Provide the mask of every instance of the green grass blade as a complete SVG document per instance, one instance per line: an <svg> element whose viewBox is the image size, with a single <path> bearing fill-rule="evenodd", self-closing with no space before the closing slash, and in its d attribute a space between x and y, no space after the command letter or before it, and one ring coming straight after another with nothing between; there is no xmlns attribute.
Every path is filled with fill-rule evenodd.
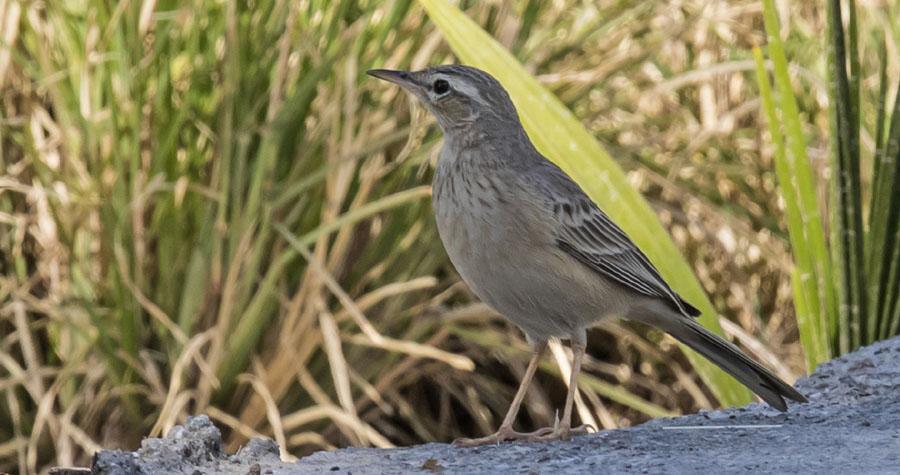
<svg viewBox="0 0 900 475"><path fill-rule="evenodd" d="M877 114L875 129L875 140L876 148L873 159L872 189L868 221L869 228L866 251L867 255L868 311L869 334L878 339L885 338L888 327L885 305L890 286L885 279L890 267L890 260L886 258L885 250L890 249L891 235L887 232L891 214L897 213L889 201L896 185L891 168L891 159L887 157L889 143L885 128L888 117L888 97L887 58L885 41L881 41L879 51L880 69Z"/></svg>
<svg viewBox="0 0 900 475"><path fill-rule="evenodd" d="M900 243L900 229L897 229L893 235L894 243L893 249L890 255L890 260L889 269L886 275L885 284L890 288L886 291L885 300L884 320L885 322L883 334L885 339L900 334ZM895 228L900 228L900 225L895 225Z"/></svg>
<svg viewBox="0 0 900 475"><path fill-rule="evenodd" d="M787 60L779 34L780 29L773 0L763 0L764 16L769 52L773 65L775 83L778 89L779 101L788 152L785 156L787 167L787 181L780 180L781 191L787 196L792 192L796 196L803 229L794 229L794 233L801 233L800 246L795 246L792 251L810 252L808 262L798 262L801 272L800 281L805 283L808 278L815 282L815 291L807 303L810 311L821 323L814 326L819 331L828 331L827 336L831 337L836 334L845 335L837 328L849 326L846 321L839 322L837 298L834 291L831 264L813 179L813 174L807 153L798 105L792 89ZM831 350L827 345L825 355L831 354ZM823 337L819 334L816 339Z"/></svg>
<svg viewBox="0 0 900 475"><path fill-rule="evenodd" d="M459 10L444 0L420 0L432 20L439 28L456 55L464 62L488 71L506 87L517 107L526 130L538 149L553 160L580 184L583 188L625 231L645 252L664 277L682 295L704 312L701 320L704 325L721 334L714 309L690 268L648 204L628 183L622 170L575 117L559 100L536 81L511 54ZM691 352L687 352L688 358L722 403L726 405L743 404L750 400L750 394L745 388L705 359Z"/></svg>
<svg viewBox="0 0 900 475"><path fill-rule="evenodd" d="M887 258L884 263L880 275L875 277L883 288L879 304L881 308L879 337L886 338L900 333L900 81L898 81L888 134L883 146L876 178L877 183L881 185L879 192L879 207L885 207L888 215L884 217L882 250L880 255Z"/></svg>
<svg viewBox="0 0 900 475"><path fill-rule="evenodd" d="M828 337L824 321L820 318L817 310L811 308L811 303L818 301L816 281L813 276L812 256L804 236L803 218L796 186L792 186L793 182L787 156L785 140L781 122L778 116L770 81L766 70L761 50L755 47L753 51L756 67L756 72L763 107L774 146L774 159L781 192L785 202L788 231L794 258L794 268L791 275L795 306L801 342L806 356L807 368L811 370L820 362L829 359L827 344Z"/></svg>
<svg viewBox="0 0 900 475"><path fill-rule="evenodd" d="M832 169L836 178L833 183L833 223L835 238L833 243L840 282L841 318L848 321L849 347L841 347L842 352L855 348L868 340L864 333L868 329L863 323L863 316L867 314L865 308L865 271L863 267L863 236L860 188L858 93L858 60L855 50L855 16L850 5L851 26L849 51L843 28L841 8L839 0L828 0L828 33L831 99L830 104L833 125L836 133L832 134ZM848 54L851 62L851 75L847 70Z"/></svg>

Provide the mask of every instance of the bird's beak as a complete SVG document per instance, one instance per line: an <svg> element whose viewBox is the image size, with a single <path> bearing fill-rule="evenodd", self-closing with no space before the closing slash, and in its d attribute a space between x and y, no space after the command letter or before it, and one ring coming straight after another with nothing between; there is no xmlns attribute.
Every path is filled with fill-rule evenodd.
<svg viewBox="0 0 900 475"><path fill-rule="evenodd" d="M414 92L421 87L414 75L415 74L405 71L401 71L382 69L373 69L366 71L368 75L396 84L410 91Z"/></svg>

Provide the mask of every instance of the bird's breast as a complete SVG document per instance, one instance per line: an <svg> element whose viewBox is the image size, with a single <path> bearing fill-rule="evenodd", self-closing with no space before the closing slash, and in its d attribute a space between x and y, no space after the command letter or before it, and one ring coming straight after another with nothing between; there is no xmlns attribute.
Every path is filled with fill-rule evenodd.
<svg viewBox="0 0 900 475"><path fill-rule="evenodd" d="M530 257L553 245L547 220L540 219L539 207L510 171L485 162L447 160L442 156L433 183L433 202L439 234L450 259L462 277L482 300L492 303L497 297L490 295L498 283L509 281L511 275L526 267ZM469 160L478 157L463 157Z"/></svg>
<svg viewBox="0 0 900 475"><path fill-rule="evenodd" d="M435 175L433 186L433 203L439 232L452 259L464 259L470 256L484 257L483 254L494 252L497 245L521 243L529 239L534 233L525 232L529 221L524 215L526 211L522 198L508 173L491 164L477 162L478 157L464 157L453 160L442 160Z"/></svg>

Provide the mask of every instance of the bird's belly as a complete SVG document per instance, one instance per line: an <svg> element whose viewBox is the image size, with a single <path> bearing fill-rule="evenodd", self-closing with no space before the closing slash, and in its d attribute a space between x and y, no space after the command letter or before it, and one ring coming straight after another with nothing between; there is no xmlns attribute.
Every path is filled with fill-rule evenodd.
<svg viewBox="0 0 900 475"><path fill-rule="evenodd" d="M569 337L607 315L624 313L625 304L608 282L566 254L522 221L529 221L498 205L490 210L474 210L470 207L442 206L435 205L439 233L450 258L463 279L480 299L493 307L533 338Z"/></svg>

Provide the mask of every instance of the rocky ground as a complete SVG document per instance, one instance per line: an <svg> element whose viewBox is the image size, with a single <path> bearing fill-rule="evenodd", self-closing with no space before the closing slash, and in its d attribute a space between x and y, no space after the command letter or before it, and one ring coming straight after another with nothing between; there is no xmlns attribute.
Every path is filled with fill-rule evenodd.
<svg viewBox="0 0 900 475"><path fill-rule="evenodd" d="M313 454L295 463L281 463L275 443L266 439L255 439L233 456L223 452L220 432L206 416L196 416L161 439L145 439L137 452L103 451L95 456L93 472L109 474L160 473L314 474L323 472L344 474L393 473L673 473L772 472L783 473L900 473L900 338L894 338L822 365L813 374L796 385L810 399L810 403L792 405L787 413L781 413L760 404L675 418L655 420L633 428L607 431L576 438L569 442L541 443L520 443L464 449L436 443L400 449L347 449Z"/></svg>

